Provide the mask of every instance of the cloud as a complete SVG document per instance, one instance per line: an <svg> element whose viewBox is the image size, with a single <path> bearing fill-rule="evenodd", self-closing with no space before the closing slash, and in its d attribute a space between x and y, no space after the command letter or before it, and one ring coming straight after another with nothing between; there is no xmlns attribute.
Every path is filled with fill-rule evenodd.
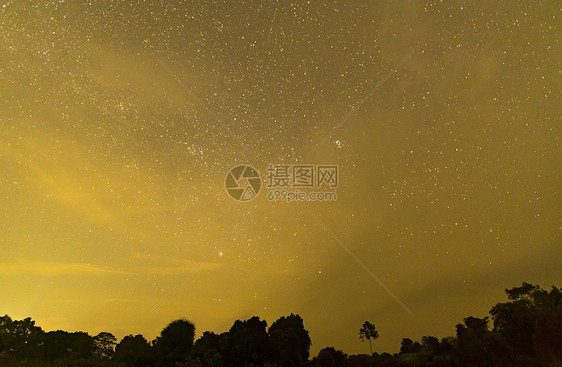
<svg viewBox="0 0 562 367"><path fill-rule="evenodd" d="M47 198L67 209L71 209L81 217L106 229L119 231L128 235L143 238L150 238L151 232L134 222L132 218L138 214L152 213L152 207L146 205L146 200L139 205L136 201L142 192L155 192L140 180L122 179L123 173L118 170L105 170L101 167L90 162L87 157L87 147L78 143L68 144L56 151L51 148L53 141L47 137L36 139L30 138L14 147L0 141L0 156L6 157L29 183ZM133 186L137 191L130 190Z"/></svg>
<svg viewBox="0 0 562 367"><path fill-rule="evenodd" d="M166 256L151 256L138 253L133 255L133 259L147 263L144 267L151 273L164 275L187 274L198 266L199 261L196 261L188 259L175 258ZM219 268L221 264L206 261L197 267L197 271L201 271Z"/></svg>
<svg viewBox="0 0 562 367"><path fill-rule="evenodd" d="M99 276L104 275L109 275L124 274L123 271L115 269L103 267L87 263L61 263L51 262L29 261L28 262L6 263L0 263L0 275L5 276L36 275L47 277L66 275L73 275L82 274Z"/></svg>

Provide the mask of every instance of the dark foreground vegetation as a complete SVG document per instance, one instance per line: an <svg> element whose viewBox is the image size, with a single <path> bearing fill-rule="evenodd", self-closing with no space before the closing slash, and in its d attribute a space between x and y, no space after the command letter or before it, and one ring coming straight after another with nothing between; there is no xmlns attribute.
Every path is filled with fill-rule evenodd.
<svg viewBox="0 0 562 367"><path fill-rule="evenodd" d="M310 359L309 352L311 341L300 316L291 314L276 321L268 328L266 322L256 317L243 321L236 321L229 331L221 334L206 332L195 342L195 324L183 319L173 321L164 328L156 339L149 342L141 335L128 335L118 342L111 333L103 332L93 337L83 332L44 331L31 319L13 320L7 315L0 318L0 366L150 366L243 367L248 366L319 367L434 366L452 367L457 366L544 366L553 367L562 365L562 292L554 286L549 292L526 282L522 286L506 290L508 301L494 306L490 312L490 317L478 318L469 316L456 326L456 336L440 339L426 335L419 341L403 338L399 354L348 355L331 347L322 349L316 357ZM370 344L379 336L374 324L366 321L359 330L359 337Z"/></svg>

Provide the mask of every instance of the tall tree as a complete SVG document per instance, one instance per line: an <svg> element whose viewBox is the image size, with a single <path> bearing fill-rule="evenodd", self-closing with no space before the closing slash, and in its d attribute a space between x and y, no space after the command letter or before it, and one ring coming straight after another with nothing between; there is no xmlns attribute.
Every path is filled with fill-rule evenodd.
<svg viewBox="0 0 562 367"><path fill-rule="evenodd" d="M488 317L478 318L470 316L465 318L464 319L464 324L457 324L456 328L457 342L456 347L459 358L470 365L487 366L491 363L491 356L493 356L495 348L491 345L490 333L488 327Z"/></svg>
<svg viewBox="0 0 562 367"><path fill-rule="evenodd" d="M224 365L221 353L221 343L226 334L218 335L213 332L205 331L201 337L195 342L190 355L201 362L202 367L220 367Z"/></svg>
<svg viewBox="0 0 562 367"><path fill-rule="evenodd" d="M34 355L39 348L44 334L43 330L39 327L35 325L35 321L28 317L22 320L13 320L7 315L0 318L0 351L5 348L9 353L19 357L23 357L31 355Z"/></svg>
<svg viewBox="0 0 562 367"><path fill-rule="evenodd" d="M363 342L366 338L368 340L371 354L372 354L372 351L371 340L375 340L379 335L374 324L370 323L369 321L365 321L359 332L360 338Z"/></svg>
<svg viewBox="0 0 562 367"><path fill-rule="evenodd" d="M267 362L269 357L269 337L266 330L267 324L266 320L261 320L256 316L244 321L237 320L226 335L224 335L221 354L223 355L225 366L230 367L241 367L251 365L256 365L260 366Z"/></svg>
<svg viewBox="0 0 562 367"><path fill-rule="evenodd" d="M303 319L298 315L291 314L290 316L286 317L283 316L272 324L268 331L270 339L270 345L272 356L272 361L284 367L298 367L303 366L308 359L311 342L308 331L304 327Z"/></svg>
<svg viewBox="0 0 562 367"><path fill-rule="evenodd" d="M537 356L543 360L562 359L562 292L557 288L553 286L550 292L542 289L538 286L523 282L522 286L505 290L510 301L503 303L497 303L490 312L494 325L494 331L499 333L503 337L514 352L532 357Z"/></svg>
<svg viewBox="0 0 562 367"><path fill-rule="evenodd" d="M500 334L514 350L521 354L532 356L535 354L533 342L537 318L536 306L533 302L533 298L532 294L541 288L524 282L522 286L505 290L510 301L505 303L498 303L490 311L493 320L494 330Z"/></svg>
<svg viewBox="0 0 562 367"><path fill-rule="evenodd" d="M193 346L195 334L195 325L190 321L183 319L179 319L171 322L161 331L161 334L155 341L156 366L162 366L175 365L179 363L183 363L187 360L191 347Z"/></svg>
<svg viewBox="0 0 562 367"><path fill-rule="evenodd" d="M93 338L94 340L94 356L98 359L110 359L113 355L115 348L116 344L116 339L114 335L110 333L106 332L101 332Z"/></svg>
<svg viewBox="0 0 562 367"><path fill-rule="evenodd" d="M112 359L116 361L125 363L126 366L131 367L142 367L151 365L151 357L150 359L151 348L147 340L141 335L139 334L135 336L131 335L125 336L115 348L115 352Z"/></svg>

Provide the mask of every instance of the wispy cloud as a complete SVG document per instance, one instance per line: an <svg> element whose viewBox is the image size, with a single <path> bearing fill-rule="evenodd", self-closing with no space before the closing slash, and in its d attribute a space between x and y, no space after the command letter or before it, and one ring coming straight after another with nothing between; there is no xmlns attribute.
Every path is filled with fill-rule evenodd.
<svg viewBox="0 0 562 367"><path fill-rule="evenodd" d="M174 206L165 203L162 208L151 206L146 198L147 193L154 194L154 190L141 179L123 179L120 170L105 170L88 161L87 154L87 147L77 143L67 145L59 152L50 149L52 141L47 138L41 139L29 138L16 146L10 146L0 141L0 158L6 158L20 173L25 180L42 195L63 208L72 210L80 217L107 229L119 231L128 235L146 239L151 237L153 233L132 220L138 215L152 214L154 209L158 211L167 210L186 210L179 205ZM143 170L143 177L148 176L147 172Z"/></svg>
<svg viewBox="0 0 562 367"><path fill-rule="evenodd" d="M104 193L95 190L95 185L99 180L98 175L89 174L85 165L80 160L81 152L77 146L65 147L67 157L73 157L74 161L61 163L57 156L45 148L47 142L29 139L18 147L11 147L0 144L0 154L15 163L22 172L22 176L48 197L53 199L67 207L72 208L97 223L111 224L117 222L119 212L106 203L110 200L103 197Z"/></svg>
<svg viewBox="0 0 562 367"><path fill-rule="evenodd" d="M184 274L198 266L199 262L194 260L164 256L151 256L139 253L133 255L133 259L145 263L144 269L149 272L154 274L165 275ZM199 271L220 268L220 263L206 262L199 265Z"/></svg>
<svg viewBox="0 0 562 367"><path fill-rule="evenodd" d="M98 266L93 264L85 263L62 263L52 262L30 261L25 262L7 263L0 263L0 275L5 276L35 275L47 277L66 275L76 275L80 274L100 276L101 275L111 275L124 274L124 271L111 268Z"/></svg>

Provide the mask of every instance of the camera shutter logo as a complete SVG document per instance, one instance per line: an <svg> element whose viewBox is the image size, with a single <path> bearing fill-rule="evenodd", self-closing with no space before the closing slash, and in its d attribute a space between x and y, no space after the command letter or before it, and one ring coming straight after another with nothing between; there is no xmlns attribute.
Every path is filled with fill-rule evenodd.
<svg viewBox="0 0 562 367"><path fill-rule="evenodd" d="M248 165L240 165L231 169L226 176L225 181L225 187L229 195L235 200L243 202L251 200L257 196L261 188L261 177L256 169Z"/></svg>

